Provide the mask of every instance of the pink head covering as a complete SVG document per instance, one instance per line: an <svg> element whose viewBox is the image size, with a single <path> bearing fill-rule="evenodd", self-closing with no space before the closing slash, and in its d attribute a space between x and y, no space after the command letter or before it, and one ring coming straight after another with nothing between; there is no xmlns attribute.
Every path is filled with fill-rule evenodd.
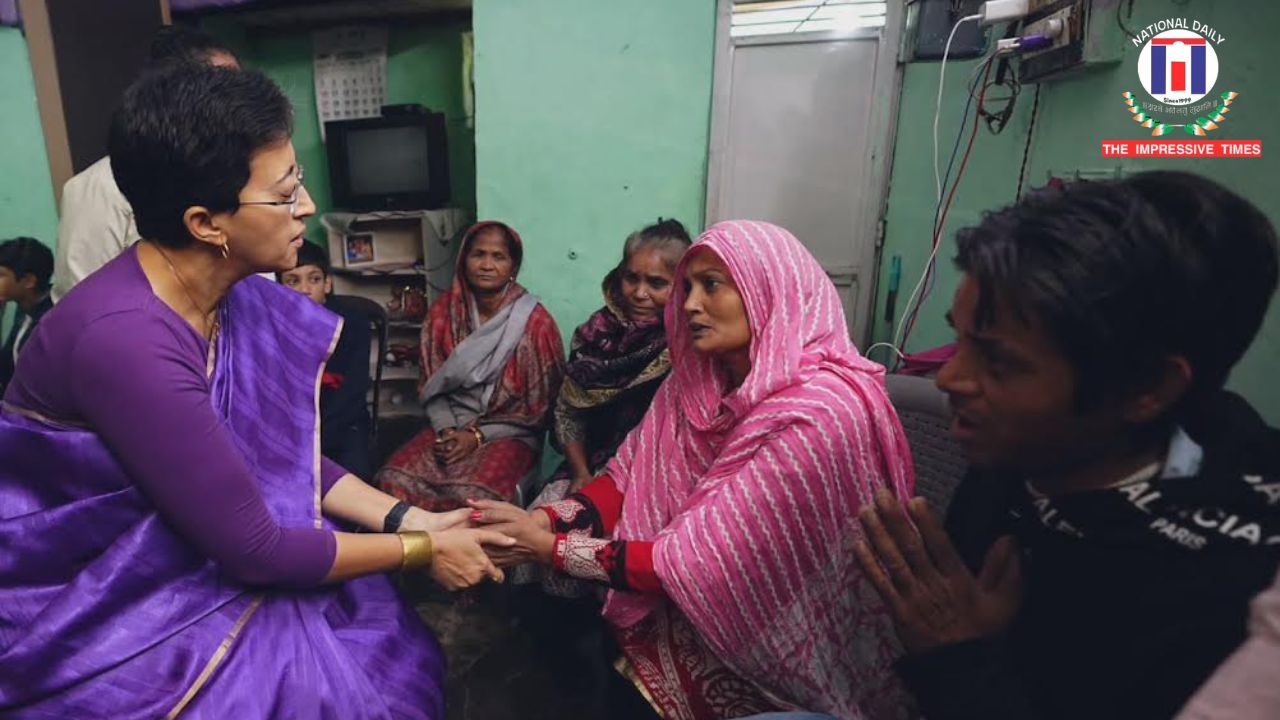
<svg viewBox="0 0 1280 720"><path fill-rule="evenodd" d="M883 367L861 357L850 340L839 296L819 264L788 231L768 223L735 221L716 224L701 236L676 271L679 279L696 252L714 252L729 269L749 315L751 370L741 386L726 394L726 379L716 360L693 351L683 305L688 293L678 281L665 315L673 369L640 426L632 432L607 470L625 496L617 537L653 541L655 564L666 598L612 592L604 613L617 626L628 627L644 619L659 603L670 602L691 621L705 644L728 666L769 693L802 708L850 718L897 716L907 705L890 670L896 647L891 625L875 592L863 577L850 548L860 536L856 515L879 487L891 487L899 497L910 497L913 476L907 440L883 387Z"/></svg>

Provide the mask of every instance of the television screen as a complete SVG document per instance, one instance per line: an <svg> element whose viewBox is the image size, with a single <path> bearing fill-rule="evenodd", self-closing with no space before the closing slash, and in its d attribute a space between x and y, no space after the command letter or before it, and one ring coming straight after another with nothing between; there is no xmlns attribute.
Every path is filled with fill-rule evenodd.
<svg viewBox="0 0 1280 720"><path fill-rule="evenodd" d="M350 189L355 195L376 195L409 192L424 192L430 189L429 154L427 135L423 127L393 127L356 130L349 132L347 139L347 154Z"/></svg>
<svg viewBox="0 0 1280 720"><path fill-rule="evenodd" d="M333 200L336 207L356 211L435 209L446 205L451 198L444 115L423 110L419 112L401 113L374 118L328 122L325 126L326 142Z"/></svg>

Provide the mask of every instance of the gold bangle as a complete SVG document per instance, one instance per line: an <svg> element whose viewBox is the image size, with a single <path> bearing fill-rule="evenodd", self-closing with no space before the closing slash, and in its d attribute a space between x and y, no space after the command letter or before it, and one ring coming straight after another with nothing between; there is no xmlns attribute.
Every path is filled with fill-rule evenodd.
<svg viewBox="0 0 1280 720"><path fill-rule="evenodd" d="M429 567L432 563L433 555L433 542L429 532L419 531L397 533L402 546L402 559L400 570L403 571Z"/></svg>
<svg viewBox="0 0 1280 720"><path fill-rule="evenodd" d="M484 444L485 438L483 432L477 427L472 427L471 430L475 437L477 441L477 445L478 447Z"/></svg>

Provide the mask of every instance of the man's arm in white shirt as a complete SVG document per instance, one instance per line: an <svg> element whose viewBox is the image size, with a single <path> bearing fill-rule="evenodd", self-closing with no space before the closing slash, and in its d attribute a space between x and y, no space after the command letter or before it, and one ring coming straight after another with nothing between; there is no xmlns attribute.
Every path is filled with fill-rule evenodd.
<svg viewBox="0 0 1280 720"><path fill-rule="evenodd" d="M53 299L58 300L73 286L100 268L139 239L130 205L116 185L110 167L109 158L104 157L66 182L63 192L53 282Z"/></svg>

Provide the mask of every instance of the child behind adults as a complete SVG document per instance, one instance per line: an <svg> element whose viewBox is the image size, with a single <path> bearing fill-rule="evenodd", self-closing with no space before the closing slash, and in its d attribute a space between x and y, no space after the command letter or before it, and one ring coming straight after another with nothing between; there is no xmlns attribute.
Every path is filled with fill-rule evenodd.
<svg viewBox="0 0 1280 720"><path fill-rule="evenodd" d="M17 311L0 349L0 395L11 378L19 352L32 335L40 319L52 306L50 287L53 264L53 253L35 238L19 237L0 243L0 308L8 301L17 304Z"/></svg>
<svg viewBox="0 0 1280 720"><path fill-rule="evenodd" d="M344 318L344 323L339 340L325 367L321 382L320 406L321 410L321 450L323 455L343 466L362 479L370 478L373 470L369 449L370 422L367 401L369 387L371 335L368 318L353 313L333 301L333 283L329 261L324 251L314 243L304 242L298 253L297 267L278 274L278 281Z"/></svg>

